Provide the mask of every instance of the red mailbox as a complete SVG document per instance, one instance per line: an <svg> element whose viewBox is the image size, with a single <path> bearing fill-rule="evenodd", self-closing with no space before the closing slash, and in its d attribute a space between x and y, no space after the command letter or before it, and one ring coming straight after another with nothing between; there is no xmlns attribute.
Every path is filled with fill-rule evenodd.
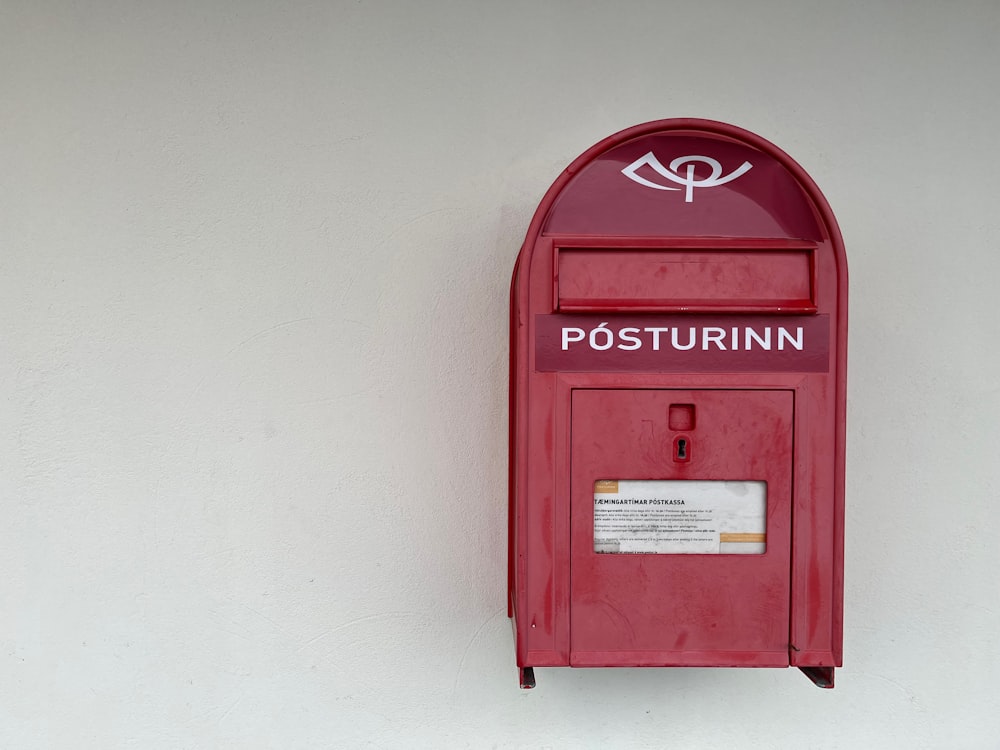
<svg viewBox="0 0 1000 750"><path fill-rule="evenodd" d="M522 688L534 686L534 667L679 666L798 667L820 687L831 687L842 658L842 623L847 271L842 238L828 203L803 169L773 144L740 128L712 121L675 118L636 126L605 139L581 155L557 178L535 213L512 275L511 306L508 614L513 618Z"/></svg>

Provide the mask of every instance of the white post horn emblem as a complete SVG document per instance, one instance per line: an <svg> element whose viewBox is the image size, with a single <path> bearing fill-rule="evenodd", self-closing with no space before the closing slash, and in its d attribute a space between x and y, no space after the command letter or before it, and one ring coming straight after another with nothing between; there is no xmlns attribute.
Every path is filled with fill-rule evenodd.
<svg viewBox="0 0 1000 750"><path fill-rule="evenodd" d="M693 202L693 191L695 187L702 188L713 187L725 184L743 175L752 168L752 164L747 161L728 175L722 177L722 167L719 161L713 158L701 155L680 156L671 161L668 169L661 164L654 154L650 151L621 170L622 174L640 185L659 190L680 190L680 188L655 183L637 174L637 170L643 166L647 165L664 178L685 187L685 203ZM695 177L695 163L707 164L712 170L709 176L699 179ZM687 165L685 174L680 174L680 166Z"/></svg>

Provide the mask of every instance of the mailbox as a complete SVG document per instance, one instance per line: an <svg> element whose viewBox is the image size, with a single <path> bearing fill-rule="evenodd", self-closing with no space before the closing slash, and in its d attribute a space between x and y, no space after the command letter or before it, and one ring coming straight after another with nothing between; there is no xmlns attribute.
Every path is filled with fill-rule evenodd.
<svg viewBox="0 0 1000 750"><path fill-rule="evenodd" d="M827 202L806 172L774 144L740 128L707 120L671 119L640 125L613 135L582 154L555 180L534 215L514 270L511 292L508 615L513 618L521 687L535 686L534 667L691 666L798 667L819 687L831 687L842 658L842 624L847 270L842 238Z"/></svg>

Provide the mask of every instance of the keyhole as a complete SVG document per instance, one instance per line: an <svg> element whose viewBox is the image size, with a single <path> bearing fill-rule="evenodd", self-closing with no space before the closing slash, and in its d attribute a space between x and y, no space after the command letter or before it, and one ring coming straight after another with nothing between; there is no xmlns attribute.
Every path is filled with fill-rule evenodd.
<svg viewBox="0 0 1000 750"><path fill-rule="evenodd" d="M676 436L673 442L673 460L676 462L690 462L691 458L691 442L689 437Z"/></svg>

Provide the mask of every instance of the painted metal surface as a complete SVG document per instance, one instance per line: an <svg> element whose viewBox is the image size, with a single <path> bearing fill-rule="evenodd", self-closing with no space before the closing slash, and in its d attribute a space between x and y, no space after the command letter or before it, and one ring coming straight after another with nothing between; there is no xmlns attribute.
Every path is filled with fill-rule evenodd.
<svg viewBox="0 0 1000 750"><path fill-rule="evenodd" d="M842 238L824 197L803 170L776 146L740 128L704 120L664 120L624 130L589 149L558 177L535 213L515 268L511 287L509 615L513 617L522 686L534 684L533 668L548 666L798 666L819 685L830 688L842 657L843 507L847 273ZM593 552L593 486L600 479L676 479L764 480L768 483L768 544L764 555L603 555ZM671 404L691 409L694 429L671 429Z"/></svg>
<svg viewBox="0 0 1000 750"><path fill-rule="evenodd" d="M573 666L719 665L788 666L788 642L793 393L786 390L742 390L576 389L572 397L570 504L571 527L570 662ZM635 479L763 480L766 484L766 551L763 555L599 554L594 553L594 482L601 478ZM692 405L697 419L694 428L681 432L669 429L668 414L671 403ZM677 434L684 434L691 460L675 461L671 444Z"/></svg>

